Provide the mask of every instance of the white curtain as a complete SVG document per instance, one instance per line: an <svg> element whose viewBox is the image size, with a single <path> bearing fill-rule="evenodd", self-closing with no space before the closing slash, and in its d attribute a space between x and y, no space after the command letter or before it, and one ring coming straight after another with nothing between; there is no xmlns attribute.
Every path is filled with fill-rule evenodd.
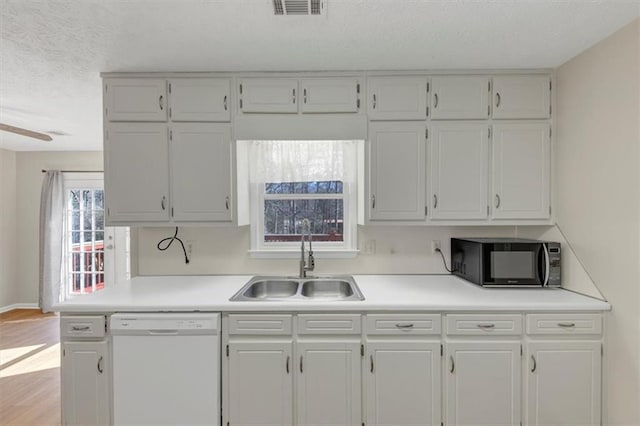
<svg viewBox="0 0 640 426"><path fill-rule="evenodd" d="M356 142L343 140L335 141L307 141L263 140L261 141L252 141L250 149L250 179L252 183L274 182L272 183L289 182L330 181L355 182L357 174L355 169L356 161Z"/></svg>
<svg viewBox="0 0 640 426"><path fill-rule="evenodd" d="M62 267L64 248L64 181L61 171L48 171L45 176L42 187L40 209L40 278L39 305L43 312L50 312L53 305L61 301L64 294L63 281L63 271Z"/></svg>

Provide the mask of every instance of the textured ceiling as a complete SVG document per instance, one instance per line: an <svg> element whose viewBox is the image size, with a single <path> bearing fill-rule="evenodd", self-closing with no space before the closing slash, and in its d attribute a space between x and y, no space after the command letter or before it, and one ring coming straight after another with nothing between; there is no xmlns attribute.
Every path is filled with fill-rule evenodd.
<svg viewBox="0 0 640 426"><path fill-rule="evenodd" d="M497 68L554 68L614 32L640 15L640 0L496 0L492 1L464 0L328 0L327 17L273 17L271 0L14 0L0 0L0 122L44 132L59 131L69 135L54 137L54 142L40 142L0 131L0 148L16 150L98 150L102 148L100 71L371 70Z"/></svg>

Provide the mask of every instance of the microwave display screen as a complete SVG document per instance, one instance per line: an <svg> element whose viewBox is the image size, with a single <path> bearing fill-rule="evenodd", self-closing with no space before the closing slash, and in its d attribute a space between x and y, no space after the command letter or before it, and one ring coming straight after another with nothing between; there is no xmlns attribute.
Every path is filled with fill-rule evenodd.
<svg viewBox="0 0 640 426"><path fill-rule="evenodd" d="M533 279L536 277L535 266L535 253L531 251L491 251L491 277L495 279Z"/></svg>

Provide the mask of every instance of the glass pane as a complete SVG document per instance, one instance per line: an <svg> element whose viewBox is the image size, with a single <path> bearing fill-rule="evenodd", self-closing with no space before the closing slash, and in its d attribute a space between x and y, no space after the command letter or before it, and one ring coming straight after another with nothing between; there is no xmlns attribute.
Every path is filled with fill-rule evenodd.
<svg viewBox="0 0 640 426"><path fill-rule="evenodd" d="M69 221L70 230L75 231L81 230L80 229L80 212L78 211L74 211L70 213L70 223Z"/></svg>
<svg viewBox="0 0 640 426"><path fill-rule="evenodd" d="M314 181L310 182L296 182L274 183L265 183L265 194L310 194L343 193L343 182L339 181Z"/></svg>
<svg viewBox="0 0 640 426"><path fill-rule="evenodd" d="M104 241L104 232L102 231L97 231L96 233L95 231L95 236L96 246Z"/></svg>
<svg viewBox="0 0 640 426"><path fill-rule="evenodd" d="M99 210L103 210L104 208L104 191L102 190L95 190L94 193L94 209Z"/></svg>
<svg viewBox="0 0 640 426"><path fill-rule="evenodd" d="M82 214L83 214L82 219L83 217L83 229L86 230L92 230L93 228L92 219L92 215L90 211L83 211Z"/></svg>
<svg viewBox="0 0 640 426"><path fill-rule="evenodd" d="M343 228L344 222L343 199L320 199L318 200L265 200L264 231L264 242L300 241L303 220L308 219L311 224L311 231L313 235L313 240L320 241L343 241Z"/></svg>
<svg viewBox="0 0 640 426"><path fill-rule="evenodd" d="M104 212L103 210L99 210L94 212L95 221L94 224L94 230L103 230L104 228Z"/></svg>
<svg viewBox="0 0 640 426"><path fill-rule="evenodd" d="M73 249L73 245L77 245L80 241L80 232L74 232L71 232L71 237L72 251Z"/></svg>
<svg viewBox="0 0 640 426"><path fill-rule="evenodd" d="M78 210L80 206L80 191L78 190L71 190L73 191L69 191L69 200L68 209L73 210Z"/></svg>
<svg viewBox="0 0 640 426"><path fill-rule="evenodd" d="M82 190L81 209L84 210L91 210L92 208L92 191L90 190Z"/></svg>

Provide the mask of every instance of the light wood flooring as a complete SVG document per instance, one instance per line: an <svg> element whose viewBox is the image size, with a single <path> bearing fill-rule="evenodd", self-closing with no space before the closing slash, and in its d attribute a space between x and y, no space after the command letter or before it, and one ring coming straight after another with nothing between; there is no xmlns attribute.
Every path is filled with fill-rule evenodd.
<svg viewBox="0 0 640 426"><path fill-rule="evenodd" d="M0 314L0 425L60 425L61 417L60 406L60 363L59 318L57 314L42 314L39 310L19 309Z"/></svg>

